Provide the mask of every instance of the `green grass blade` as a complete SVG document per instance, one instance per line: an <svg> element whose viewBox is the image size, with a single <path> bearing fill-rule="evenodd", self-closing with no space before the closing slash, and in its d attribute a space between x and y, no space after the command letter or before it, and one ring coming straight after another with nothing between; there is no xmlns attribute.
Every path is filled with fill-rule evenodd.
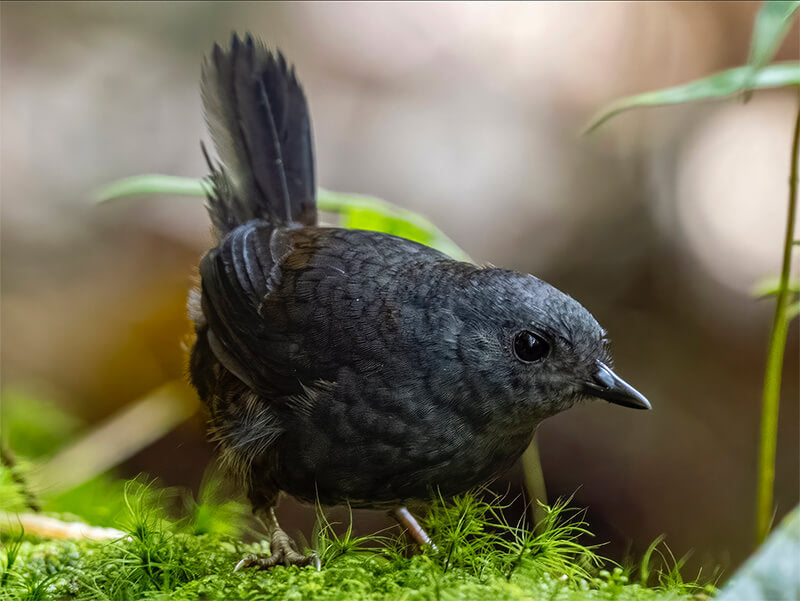
<svg viewBox="0 0 800 601"><path fill-rule="evenodd" d="M339 214L343 228L366 229L396 235L434 248L455 259L471 262L470 257L456 244L428 219L416 213L371 196L340 193L319 189L317 202L319 210ZM153 194L203 196L207 195L209 183L202 179L177 177L157 174L147 174L127 178L114 182L100 191L97 196L97 202L105 202L128 196Z"/></svg>
<svg viewBox="0 0 800 601"><path fill-rule="evenodd" d="M760 298L777 295L781 286L781 282L779 277L769 277L761 280L753 287L752 294L755 298ZM800 294L800 279L790 279L788 286L790 293L795 294Z"/></svg>
<svg viewBox="0 0 800 601"><path fill-rule="evenodd" d="M542 523L545 517L545 512L544 508L547 504L547 498L546 485L539 455L537 436L535 435L530 444L522 456L521 460L525 477L525 484L529 499L531 511L531 515L534 524L538 524Z"/></svg>
<svg viewBox="0 0 800 601"><path fill-rule="evenodd" d="M435 225L423 216L371 196L337 193L319 188L317 203L320 210L339 214L344 228L365 229L392 234L418 242L436 249L455 259L471 262L470 257Z"/></svg>
<svg viewBox="0 0 800 601"><path fill-rule="evenodd" d="M726 97L740 92L746 84L749 89L763 89L794 85L800 85L800 62L790 61L769 65L759 71L749 80L752 70L750 66L739 67L716 73L681 85L622 98L603 107L590 121L584 130L584 134L590 133L615 116L629 109L685 103L695 101Z"/></svg>
<svg viewBox="0 0 800 601"><path fill-rule="evenodd" d="M791 26L794 17L800 4L800 0L787 1L783 0L766 0L762 5L757 14L752 32L750 49L748 61L749 72L742 87L747 90L752 90L752 81L759 71L768 64L776 52Z"/></svg>
<svg viewBox="0 0 800 601"><path fill-rule="evenodd" d="M159 174L146 174L126 178L116 181L100 190L96 197L96 201L100 203L128 196L157 194L172 195L206 196L208 183L203 179L179 177Z"/></svg>

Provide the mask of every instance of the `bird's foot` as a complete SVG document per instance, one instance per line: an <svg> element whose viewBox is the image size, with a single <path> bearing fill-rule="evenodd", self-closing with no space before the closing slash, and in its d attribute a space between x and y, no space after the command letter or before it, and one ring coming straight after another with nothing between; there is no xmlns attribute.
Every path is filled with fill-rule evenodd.
<svg viewBox="0 0 800 601"><path fill-rule="evenodd" d="M399 506L388 513L403 527L404 527L416 543L422 548L428 547L435 552L439 551L426 532L405 506Z"/></svg>
<svg viewBox="0 0 800 601"><path fill-rule="evenodd" d="M282 529L276 528L272 534L270 545L270 556L252 554L245 557L237 563L233 571L238 571L243 568L254 567L261 570L269 569L278 565L303 567L313 565L318 572L321 568L319 557L314 552L307 556L298 552L294 542Z"/></svg>

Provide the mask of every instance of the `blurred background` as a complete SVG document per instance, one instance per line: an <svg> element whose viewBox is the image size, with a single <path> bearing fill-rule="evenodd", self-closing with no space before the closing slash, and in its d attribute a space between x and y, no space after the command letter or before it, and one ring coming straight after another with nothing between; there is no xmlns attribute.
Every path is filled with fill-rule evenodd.
<svg viewBox="0 0 800 601"><path fill-rule="evenodd" d="M206 137L198 88L200 61L214 41L227 42L233 30L250 31L284 51L302 78L314 118L319 184L335 191L368 193L427 215L475 259L539 275L583 302L610 332L618 372L651 399L655 410L641 414L601 403L574 409L543 424L538 439L550 497L575 493L574 505L583 506L605 554L618 558L644 548L662 532L677 556L694 549L692 564L737 566L752 547L761 382L774 303L752 297L755 283L778 273L785 216L791 132L797 101L792 91L759 91L747 105L737 101L655 109L623 115L588 138L578 133L598 106L621 95L672 85L745 62L757 2L349 4L329 3L62 3L4 3L0 12L2 257L2 410L45 420L41 403L57 406L86 432L185 372L186 296L212 235L201 199L153 196L95 206L96 190L115 179L148 172L200 178L207 173L198 143ZM169 485L197 487L212 453L197 415L162 433L143 418L126 421L134 439L153 426L154 438L121 454L121 476L150 472ZM788 341L780 420L776 489L777 519L798 502L798 330L794 322ZM280 511L287 532L310 531L313 511L285 500ZM775 60L800 58L800 35L795 27ZM362 531L386 521L379 513L357 523ZM512 493L521 489L521 469L509 473Z"/></svg>

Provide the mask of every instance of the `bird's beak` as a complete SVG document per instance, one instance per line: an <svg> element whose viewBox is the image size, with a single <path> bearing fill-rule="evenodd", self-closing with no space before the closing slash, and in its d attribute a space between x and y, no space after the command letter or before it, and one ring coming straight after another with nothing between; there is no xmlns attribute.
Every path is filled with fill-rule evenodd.
<svg viewBox="0 0 800 601"><path fill-rule="evenodd" d="M590 381L584 383L585 391L591 396L603 399L609 402L636 409L652 409L649 401L640 393L617 375L604 363L597 361L597 370Z"/></svg>

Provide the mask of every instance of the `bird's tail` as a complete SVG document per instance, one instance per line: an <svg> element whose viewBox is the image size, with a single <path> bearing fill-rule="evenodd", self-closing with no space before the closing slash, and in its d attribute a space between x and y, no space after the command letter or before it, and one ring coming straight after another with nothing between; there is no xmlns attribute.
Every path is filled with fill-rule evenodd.
<svg viewBox="0 0 800 601"><path fill-rule="evenodd" d="M301 224L314 225L317 219L313 148L310 116L304 92L294 73L280 52L274 53L248 35L242 40L234 33L229 49L223 49L216 45L203 63L201 90L207 124L221 164L216 166L206 157L210 167L213 190L208 199L209 214L220 238L239 225L254 219L261 219L277 225Z"/></svg>

